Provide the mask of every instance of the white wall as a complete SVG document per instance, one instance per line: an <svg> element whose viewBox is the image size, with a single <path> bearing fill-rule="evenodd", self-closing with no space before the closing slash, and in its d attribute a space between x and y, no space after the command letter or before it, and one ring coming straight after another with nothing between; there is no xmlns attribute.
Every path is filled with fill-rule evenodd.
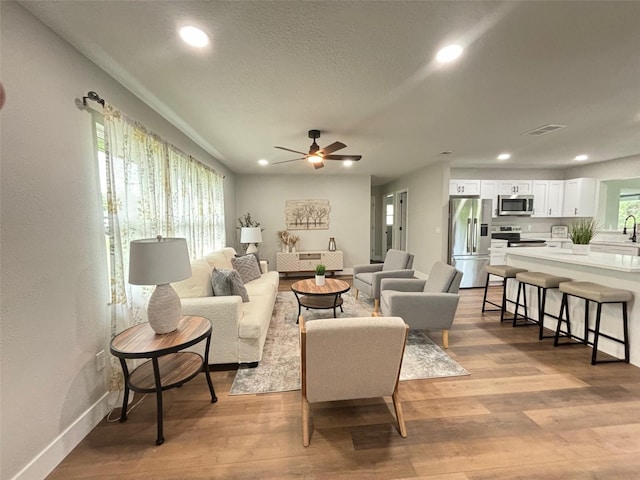
<svg viewBox="0 0 640 480"><path fill-rule="evenodd" d="M413 269L420 273L427 275L435 261L446 261L447 254L448 228L448 202L449 166L445 163L438 163L404 176L381 187L383 195L404 190L408 191L408 201L407 210L408 216L407 251L415 255Z"/></svg>
<svg viewBox="0 0 640 480"><path fill-rule="evenodd" d="M109 342L107 309L108 291L100 193L90 114L76 106L75 100L93 90L186 152L208 163L226 175L227 212L232 229L235 221L234 176L196 145L13 1L1 1L0 5L2 74L1 78L7 94L6 104L1 112L1 222L0 226L1 318L0 354L1 374L1 478L43 478L105 414L106 371L97 373L94 355L100 350L108 351Z"/></svg>
<svg viewBox="0 0 640 480"><path fill-rule="evenodd" d="M566 170L565 174L565 178L579 178L583 177L596 178L600 180L621 179L640 177L640 156L635 156L621 159L617 159L604 162L594 163L577 166Z"/></svg>
<svg viewBox="0 0 640 480"><path fill-rule="evenodd" d="M370 236L369 231L370 198L371 190L369 176L340 175L330 176L308 174L310 175L236 175L236 197L237 217L249 212L263 227L263 242L259 247L260 258L270 260L270 269L275 270L275 254L279 249L276 232L285 229L285 200L310 199L328 199L330 203L330 228L326 230L290 230L294 234L299 235L301 239L297 249L304 250L327 250L329 237L335 237L338 249L343 251L345 269L349 269L355 264L364 264L369 263Z"/></svg>

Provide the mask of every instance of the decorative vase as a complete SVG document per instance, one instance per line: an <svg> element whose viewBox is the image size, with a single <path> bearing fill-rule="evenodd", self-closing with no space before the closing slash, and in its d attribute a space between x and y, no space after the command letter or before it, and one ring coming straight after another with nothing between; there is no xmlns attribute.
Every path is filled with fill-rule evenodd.
<svg viewBox="0 0 640 480"><path fill-rule="evenodd" d="M588 244L573 244L572 247L572 253L578 255L588 255L590 251L590 245Z"/></svg>
<svg viewBox="0 0 640 480"><path fill-rule="evenodd" d="M295 246L291 246L291 253L296 253L296 248Z"/></svg>
<svg viewBox="0 0 640 480"><path fill-rule="evenodd" d="M330 237L328 248L329 251L336 251L336 244L335 239L334 237Z"/></svg>
<svg viewBox="0 0 640 480"><path fill-rule="evenodd" d="M325 276L323 275L316 275L315 278L316 286L321 286L325 285Z"/></svg>

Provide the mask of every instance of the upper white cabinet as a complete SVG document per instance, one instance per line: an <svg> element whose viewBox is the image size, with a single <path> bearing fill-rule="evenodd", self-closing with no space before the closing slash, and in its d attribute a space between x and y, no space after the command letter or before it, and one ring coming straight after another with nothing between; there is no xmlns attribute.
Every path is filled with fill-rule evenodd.
<svg viewBox="0 0 640 480"><path fill-rule="evenodd" d="M564 193L563 217L591 217L595 215L595 209L596 187L597 181L593 178L578 178L578 179L565 180Z"/></svg>
<svg viewBox="0 0 640 480"><path fill-rule="evenodd" d="M449 191L449 195L480 195L480 180L450 180Z"/></svg>
<svg viewBox="0 0 640 480"><path fill-rule="evenodd" d="M526 194L530 194L532 189L532 181L520 180L502 180L498 182L498 195L509 195Z"/></svg>
<svg viewBox="0 0 640 480"><path fill-rule="evenodd" d="M534 209L532 217L562 217L564 194L564 188L565 182L562 180L534 180L532 183L532 188L531 192L534 197Z"/></svg>
<svg viewBox="0 0 640 480"><path fill-rule="evenodd" d="M488 199L492 200L492 217L495 218L498 216L497 200L498 192L498 182L495 180L481 180L480 185L480 194L482 199Z"/></svg>

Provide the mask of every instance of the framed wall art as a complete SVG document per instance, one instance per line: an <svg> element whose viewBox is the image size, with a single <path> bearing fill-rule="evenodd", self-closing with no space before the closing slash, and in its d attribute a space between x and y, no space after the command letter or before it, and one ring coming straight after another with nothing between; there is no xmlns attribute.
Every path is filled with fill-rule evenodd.
<svg viewBox="0 0 640 480"><path fill-rule="evenodd" d="M286 226L288 230L318 230L329 229L329 219L330 207L329 200L287 200L285 204L285 212Z"/></svg>

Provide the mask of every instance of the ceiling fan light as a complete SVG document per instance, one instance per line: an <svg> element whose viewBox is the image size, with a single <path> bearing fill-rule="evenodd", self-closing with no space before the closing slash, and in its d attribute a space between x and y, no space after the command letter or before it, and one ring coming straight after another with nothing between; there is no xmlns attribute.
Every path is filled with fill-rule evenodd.
<svg viewBox="0 0 640 480"><path fill-rule="evenodd" d="M349 160L345 160L343 163L344 167L351 167L353 165L353 161Z"/></svg>
<svg viewBox="0 0 640 480"><path fill-rule="evenodd" d="M322 156L315 154L317 155L309 155L307 159L308 159L309 162L313 164L317 163L321 163L323 160Z"/></svg>

